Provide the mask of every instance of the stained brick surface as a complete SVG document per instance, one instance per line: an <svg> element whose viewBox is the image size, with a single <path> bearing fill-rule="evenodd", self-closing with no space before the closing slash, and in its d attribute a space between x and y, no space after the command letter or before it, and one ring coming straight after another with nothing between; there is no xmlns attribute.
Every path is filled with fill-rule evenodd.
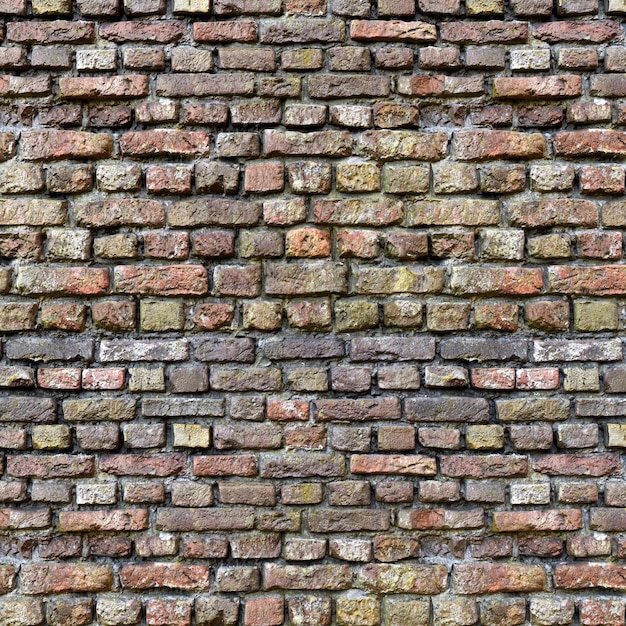
<svg viewBox="0 0 626 626"><path fill-rule="evenodd" d="M0 626L477 626L624 626L626 603L625 354L626 266L623 262L626 174L626 4L620 0L0 0Z"/></svg>

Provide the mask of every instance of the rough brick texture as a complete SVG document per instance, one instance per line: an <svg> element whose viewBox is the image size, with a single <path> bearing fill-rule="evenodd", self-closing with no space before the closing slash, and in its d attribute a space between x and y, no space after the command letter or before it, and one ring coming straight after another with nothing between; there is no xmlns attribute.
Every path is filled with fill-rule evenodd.
<svg viewBox="0 0 626 626"><path fill-rule="evenodd" d="M626 1L618 0L0 0L0 626L626 626L626 363L622 336L626 326L626 264L622 261L626 226Z"/></svg>

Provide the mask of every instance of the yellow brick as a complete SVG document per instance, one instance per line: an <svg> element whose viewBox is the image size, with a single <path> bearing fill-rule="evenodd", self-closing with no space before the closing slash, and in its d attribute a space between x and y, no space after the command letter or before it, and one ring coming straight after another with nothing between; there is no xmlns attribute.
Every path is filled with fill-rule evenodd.
<svg viewBox="0 0 626 626"><path fill-rule="evenodd" d="M210 443L210 433L208 428L195 424L173 424L173 429L174 447L203 448L208 447Z"/></svg>
<svg viewBox="0 0 626 626"><path fill-rule="evenodd" d="M487 449L501 449L504 445L504 430L502 426L496 425L478 425L474 426L468 426L466 433L466 444L468 449L476 450Z"/></svg>
<svg viewBox="0 0 626 626"><path fill-rule="evenodd" d="M58 450L71 448L72 444L72 440L70 428L64 425L41 425L33 427L32 434L32 441L34 449L41 450L54 449Z"/></svg>

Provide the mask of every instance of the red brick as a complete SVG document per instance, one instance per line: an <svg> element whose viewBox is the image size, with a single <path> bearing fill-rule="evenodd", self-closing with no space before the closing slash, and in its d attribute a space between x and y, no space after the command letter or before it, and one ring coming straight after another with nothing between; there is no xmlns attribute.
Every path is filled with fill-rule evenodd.
<svg viewBox="0 0 626 626"><path fill-rule="evenodd" d="M123 155L127 155L143 157L148 156L208 156L210 152L210 139L207 133L199 131L159 130L151 131L138 131L126 133L120 138L120 146Z"/></svg>
<svg viewBox="0 0 626 626"><path fill-rule="evenodd" d="M559 387L559 368L522 368L516 370L516 388L524 390L555 389Z"/></svg>
<svg viewBox="0 0 626 626"><path fill-rule="evenodd" d="M612 130L581 130L577 131L570 131L557 133L554 138L554 149L557 156L573 157L588 156L619 156L626 153L626 133Z"/></svg>
<svg viewBox="0 0 626 626"><path fill-rule="evenodd" d="M589 453L585 454L554 454L547 456L536 458L533 462L533 469L537 472L550 475L563 476L585 476L598 477L614 473L619 471L621 465L619 455L608 453Z"/></svg>
<svg viewBox="0 0 626 626"><path fill-rule="evenodd" d="M149 626L191 626L192 610L192 604L191 600L170 600L150 599L146 605L146 621Z"/></svg>
<svg viewBox="0 0 626 626"><path fill-rule="evenodd" d="M267 418L274 421L307 421L309 414L309 403L306 401L274 401L267 404Z"/></svg>
<svg viewBox="0 0 626 626"><path fill-rule="evenodd" d="M39 96L51 94L51 78L47 75L29 78L25 77L19 77L8 75L0 75L0 95L7 97Z"/></svg>
<svg viewBox="0 0 626 626"><path fill-rule="evenodd" d="M226 20L228 21L204 22L197 22L193 24L193 36L195 41L206 43L228 43L232 42L249 43L257 41L257 23L252 20Z"/></svg>
<svg viewBox="0 0 626 626"><path fill-rule="evenodd" d="M546 532L579 530L582 526L582 514L580 510L573 509L543 511L494 512L493 521L494 532Z"/></svg>
<svg viewBox="0 0 626 626"><path fill-rule="evenodd" d="M147 76L139 75L127 75L114 77L99 77L59 78L59 96L66 98L84 99L101 98L108 98L121 99L141 97L148 95L149 82Z"/></svg>
<svg viewBox="0 0 626 626"><path fill-rule="evenodd" d="M505 158L510 159L529 159L540 158L546 154L546 140L540 133L522 133L511 131L481 130L469 130L454 133L454 153L459 160L489 160Z"/></svg>
<svg viewBox="0 0 626 626"><path fill-rule="evenodd" d="M456 511L443 509L431 508L430 509L413 511L404 510L399 513L398 518L398 527L403 528L421 530L439 530L481 528L484 523L484 513L482 509L475 509L460 511Z"/></svg>
<svg viewBox="0 0 626 626"><path fill-rule="evenodd" d="M350 469L353 474L380 474L428 476L432 476L436 474L436 469L435 460L429 457L418 455L384 455L380 454L362 455L352 455L350 462Z"/></svg>
<svg viewBox="0 0 626 626"><path fill-rule="evenodd" d="M107 455L100 457L99 464L100 471L111 474L125 476L143 476L162 477L176 475L185 469L186 463L186 458L185 454L164 453L159 454L127 454Z"/></svg>
<svg viewBox="0 0 626 626"><path fill-rule="evenodd" d="M27 595L35 595L65 593L91 593L111 590L113 586L113 572L110 566L90 564L41 564L27 563L22 566L20 573L20 591Z"/></svg>
<svg viewBox="0 0 626 626"><path fill-rule="evenodd" d="M252 598L246 600L244 620L245 626L280 626L284 620L284 602L283 598L269 597L256 599Z"/></svg>
<svg viewBox="0 0 626 626"><path fill-rule="evenodd" d="M260 193L277 191L281 191L284 187L284 165L280 163L262 163L264 164L249 165L246 167L244 181L244 188L246 192Z"/></svg>
<svg viewBox="0 0 626 626"><path fill-rule="evenodd" d="M166 563L151 563L147 564L129 565L123 566L120 572L120 581L123 588L135 591L166 588L167 589L204 591L210 588L210 571L208 567L201 565L189 565Z"/></svg>
<svg viewBox="0 0 626 626"><path fill-rule="evenodd" d="M99 35L103 38L118 43L137 42L166 44L179 40L186 33L186 26L184 22L180 21L166 21L130 20L103 24L99 28Z"/></svg>
<svg viewBox="0 0 626 626"><path fill-rule="evenodd" d="M235 241L235 234L231 231L220 230L218 231L207 231L194 234L192 239L193 251L195 255L202 257L207 257L222 258L234 255Z"/></svg>
<svg viewBox="0 0 626 626"><path fill-rule="evenodd" d="M483 76L453 77L442 75L430 75L426 76L422 76L400 77L398 81L398 93L405 95L427 97L445 96L480 95L484 92L484 80Z"/></svg>
<svg viewBox="0 0 626 626"><path fill-rule="evenodd" d="M583 626L620 626L624 623L625 613L625 607L623 601L617 600L601 600L585 599L580 601L579 608L580 621Z"/></svg>
<svg viewBox="0 0 626 626"><path fill-rule="evenodd" d="M23 132L20 139L20 152L23 159L28 161L71 159L98 159L112 156L113 148L113 140L109 134L99 134L76 131L52 130L35 130Z"/></svg>
<svg viewBox="0 0 626 626"><path fill-rule="evenodd" d="M95 36L95 30L93 22L55 20L57 21L25 22L14 21L7 24L7 40L21 43L38 44L69 43L74 44L94 42Z"/></svg>
<svg viewBox="0 0 626 626"><path fill-rule="evenodd" d="M524 476L528 475L528 461L525 456L513 455L494 455L468 455L446 456L440 458L441 472L443 476L458 477L473 477L490 478Z"/></svg>
<svg viewBox="0 0 626 626"><path fill-rule="evenodd" d="M460 594L515 593L522 593L545 590L547 582L545 569L541 566L535 565L473 563L471 564L462 564L454 566L453 583L453 588Z"/></svg>
<svg viewBox="0 0 626 626"><path fill-rule="evenodd" d="M251 73L225 73L218 74L206 74L198 73L167 75L163 74L157 75L156 86L156 92L158 96L173 97L187 97L220 96L253 95L255 88L255 75Z"/></svg>
<svg viewBox="0 0 626 626"><path fill-rule="evenodd" d="M163 295L167 296L184 295L202 295L208 292L208 282L206 270L203 266L189 265L180 265L176 266L117 266L114 270L114 276L115 292L122 293L148 295Z"/></svg>
<svg viewBox="0 0 626 626"><path fill-rule="evenodd" d="M584 41L590 44L596 44L605 43L618 38L621 34L621 30L618 23L612 20L594 20L592 24L587 21L557 21L534 25L533 34L535 38L551 43L570 42L579 42Z"/></svg>
<svg viewBox="0 0 626 626"><path fill-rule="evenodd" d="M201 456L193 458L193 473L197 476L254 476L258 474L257 459L255 455L231 455Z"/></svg>
<svg viewBox="0 0 626 626"><path fill-rule="evenodd" d="M216 303L214 304L205 304L198 306L194 313L193 319L195 324L200 327L207 330L214 330L231 324L234 317L234 306L224 303Z"/></svg>
<svg viewBox="0 0 626 626"><path fill-rule="evenodd" d="M87 390L114 390L123 389L125 382L125 368L91 368L82 370L82 387Z"/></svg>
<svg viewBox="0 0 626 626"><path fill-rule="evenodd" d="M121 531L134 531L147 529L149 524L149 518L147 509L126 509L114 511L91 511L59 512L59 529L63 532Z"/></svg>
<svg viewBox="0 0 626 626"><path fill-rule="evenodd" d="M556 565L554 569L554 584L557 589L577 590L584 589L597 588L611 590L623 590L626 586L626 567L620 565L605 563L590 563L588 564L568 564Z"/></svg>
<svg viewBox="0 0 626 626"><path fill-rule="evenodd" d="M94 457L85 455L56 454L52 455L36 455L8 456L6 463L6 471L9 476L18 477L43 478L64 478L71 477L92 476L95 471Z"/></svg>
<svg viewBox="0 0 626 626"><path fill-rule="evenodd" d="M472 386L481 389L488 389L509 390L515 388L515 370L512 368L478 368L471 371L471 382Z"/></svg>
<svg viewBox="0 0 626 626"><path fill-rule="evenodd" d="M493 93L495 98L520 99L533 99L570 98L580 96L582 92L582 78L577 75L560 75L556 76L524 78L520 77L495 77L493 83Z"/></svg>
<svg viewBox="0 0 626 626"><path fill-rule="evenodd" d="M353 20L350 25L350 36L353 40L374 41L386 41L418 43L432 42L436 40L436 30L434 25L423 22L413 22L378 20Z"/></svg>
<svg viewBox="0 0 626 626"><path fill-rule="evenodd" d="M553 293L557 293L577 295L620 295L626 293L626 269L620 265L605 265L592 267L560 266L553 266L548 269L548 282L549 290Z"/></svg>
<svg viewBox="0 0 626 626"><path fill-rule="evenodd" d="M41 388L52 389L80 389L81 385L81 372L80 368L44 368L37 371L37 380L38 384Z"/></svg>
<svg viewBox="0 0 626 626"><path fill-rule="evenodd" d="M491 20L482 22L442 22L441 27L441 37L444 42L474 44L503 43L509 44L516 43L525 43L528 39L528 25L524 22Z"/></svg>
<svg viewBox="0 0 626 626"><path fill-rule="evenodd" d="M51 512L49 508L29 509L9 509L5 508L0 510L0 528L4 530L22 530L47 528L51 526Z"/></svg>

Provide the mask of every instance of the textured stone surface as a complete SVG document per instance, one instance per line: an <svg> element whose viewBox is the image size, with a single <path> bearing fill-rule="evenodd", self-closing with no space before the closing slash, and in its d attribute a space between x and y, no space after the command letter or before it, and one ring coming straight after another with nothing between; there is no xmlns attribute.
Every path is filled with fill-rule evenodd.
<svg viewBox="0 0 626 626"><path fill-rule="evenodd" d="M626 58L623 0L117 0L1 0L0 7L0 616L1 626L410 626L625 626L626 532L625 320Z"/></svg>

